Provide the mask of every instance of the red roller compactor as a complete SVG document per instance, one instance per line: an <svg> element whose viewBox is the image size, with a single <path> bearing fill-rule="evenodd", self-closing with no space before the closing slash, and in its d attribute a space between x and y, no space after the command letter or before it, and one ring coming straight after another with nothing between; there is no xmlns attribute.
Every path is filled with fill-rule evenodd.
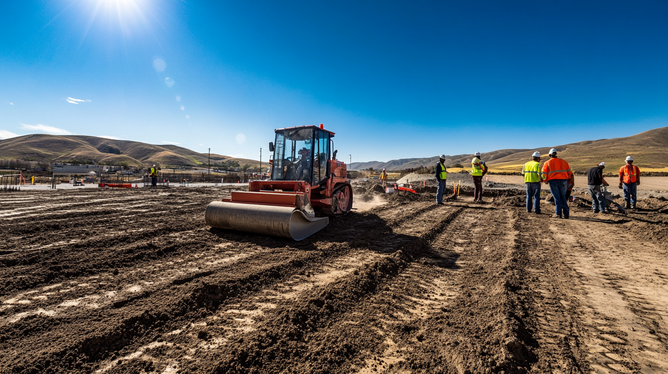
<svg viewBox="0 0 668 374"><path fill-rule="evenodd" d="M291 238L298 241L307 238L327 226L329 217L346 214L352 209L353 193L347 177L347 169L344 162L336 160L336 150L332 154L334 133L321 126L304 126L279 129L275 130L275 143L270 143L269 148L273 155L271 161L271 180L249 182L249 191L233 191L230 198L210 203L206 208L205 217L207 225L218 228Z"/></svg>

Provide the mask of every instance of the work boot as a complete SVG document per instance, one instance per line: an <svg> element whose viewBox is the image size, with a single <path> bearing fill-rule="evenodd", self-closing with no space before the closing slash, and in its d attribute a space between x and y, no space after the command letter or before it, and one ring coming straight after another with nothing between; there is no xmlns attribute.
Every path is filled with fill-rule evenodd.
<svg viewBox="0 0 668 374"><path fill-rule="evenodd" d="M631 207L630 202L628 201L626 201L625 206L626 209L630 209Z"/></svg>
<svg viewBox="0 0 668 374"><path fill-rule="evenodd" d="M636 209L636 203L634 202L632 203L631 204L631 209Z"/></svg>

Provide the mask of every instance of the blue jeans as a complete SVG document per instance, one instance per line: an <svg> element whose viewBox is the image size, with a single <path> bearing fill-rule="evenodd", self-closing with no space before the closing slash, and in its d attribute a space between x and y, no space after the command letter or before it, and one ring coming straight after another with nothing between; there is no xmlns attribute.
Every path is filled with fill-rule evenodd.
<svg viewBox="0 0 668 374"><path fill-rule="evenodd" d="M601 190L601 185L588 185L590 195L592 199L592 207L594 212L603 211L606 207L606 200Z"/></svg>
<svg viewBox="0 0 668 374"><path fill-rule="evenodd" d="M628 183L630 184L624 183L623 186L624 198L626 202L630 201L632 203L630 204L635 204L637 200L637 183L633 182L635 183Z"/></svg>
<svg viewBox="0 0 668 374"><path fill-rule="evenodd" d="M446 186L446 180L436 180L438 181L437 194L436 198L436 202L440 204L443 200L443 196L445 192Z"/></svg>
<svg viewBox="0 0 668 374"><path fill-rule="evenodd" d="M566 195L567 190L568 186L568 181L565 179L557 179L548 181L549 182L550 190L554 198L556 207L556 215L561 216L568 217L570 212L567 202Z"/></svg>
<svg viewBox="0 0 668 374"><path fill-rule="evenodd" d="M527 212L532 212L532 204L535 208L535 213L541 213L540 206L540 197L541 187L540 182L526 182L526 191L527 195L526 200L526 206ZM531 203L533 199L533 204Z"/></svg>

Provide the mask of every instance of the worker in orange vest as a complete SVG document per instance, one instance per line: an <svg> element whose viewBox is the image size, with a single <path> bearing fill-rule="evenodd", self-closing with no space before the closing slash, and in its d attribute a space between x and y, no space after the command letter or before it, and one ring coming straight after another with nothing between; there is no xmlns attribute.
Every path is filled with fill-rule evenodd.
<svg viewBox="0 0 668 374"><path fill-rule="evenodd" d="M544 163L542 170L544 178L543 183L549 183L551 192L554 198L556 207L555 218L563 218L568 219L570 214L567 198L568 183L569 179L573 178L573 174L568 163L564 160L557 157L557 150L553 147L549 153L550 159Z"/></svg>
<svg viewBox="0 0 668 374"><path fill-rule="evenodd" d="M640 171L638 167L633 164L633 157L629 155L625 158L626 164L620 168L619 175L619 189L623 188L624 193L624 197L626 204L626 208L636 209L637 193L637 187L640 183Z"/></svg>

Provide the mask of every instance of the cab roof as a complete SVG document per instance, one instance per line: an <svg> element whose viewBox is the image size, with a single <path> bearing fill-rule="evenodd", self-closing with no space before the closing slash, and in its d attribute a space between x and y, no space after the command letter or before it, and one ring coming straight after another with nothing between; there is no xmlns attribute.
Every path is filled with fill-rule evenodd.
<svg viewBox="0 0 668 374"><path fill-rule="evenodd" d="M334 137L335 133L315 125L308 125L306 126L299 126L283 128L275 129L275 132L277 132L285 130L302 129L307 128L311 128L329 133L331 137Z"/></svg>

